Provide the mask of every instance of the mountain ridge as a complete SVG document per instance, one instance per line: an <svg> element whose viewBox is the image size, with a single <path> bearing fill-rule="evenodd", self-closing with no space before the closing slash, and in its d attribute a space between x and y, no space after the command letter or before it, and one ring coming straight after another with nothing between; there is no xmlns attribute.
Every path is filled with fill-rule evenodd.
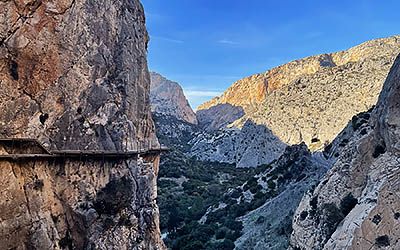
<svg viewBox="0 0 400 250"><path fill-rule="evenodd" d="M345 51L309 57L293 61L270 70L262 74L257 74L237 81L219 97L215 98L201 106L197 112L205 116L209 113L226 115L221 104L227 104L244 110L244 115L227 126L240 128L250 118L254 123L268 127L277 137L285 143L291 145L304 142L313 150L320 150L337 136L353 115L367 110L375 104L385 78L395 58L400 51L400 36L391 37L368 41ZM215 112L216 107L220 107L221 111Z"/></svg>

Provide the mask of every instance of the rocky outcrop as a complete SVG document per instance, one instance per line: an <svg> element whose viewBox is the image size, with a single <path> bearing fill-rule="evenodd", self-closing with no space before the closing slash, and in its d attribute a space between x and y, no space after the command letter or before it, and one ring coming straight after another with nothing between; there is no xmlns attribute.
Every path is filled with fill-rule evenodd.
<svg viewBox="0 0 400 250"><path fill-rule="evenodd" d="M167 116L172 116L189 123L197 124L197 120L196 115L190 106L180 85L177 83L169 80L157 73L152 72L150 73L151 79L151 90L150 94L151 102L151 109L153 113L158 113Z"/></svg>
<svg viewBox="0 0 400 250"><path fill-rule="evenodd" d="M267 127L255 124L249 120L244 125L241 129L234 128L232 129L223 129L209 133L207 132L200 132L194 135L192 140L189 142L192 146L188 154L204 161L219 162L234 164L238 167L256 167L265 164L269 164L280 156L287 146L279 140Z"/></svg>
<svg viewBox="0 0 400 250"><path fill-rule="evenodd" d="M269 197L262 206L248 213L240 218L244 225L243 234L235 243L237 249L287 249L290 235L292 229L291 226L294 212L299 204L304 193L314 185L316 185L321 177L329 168L336 158L326 158L322 156L320 152L312 154L308 149L305 144L288 146L282 156L265 171L255 176L256 180L265 190L264 195Z"/></svg>
<svg viewBox="0 0 400 250"><path fill-rule="evenodd" d="M225 127L230 123L243 116L245 111L240 107L235 107L228 104L223 104L212 107L208 110L202 110L196 113L197 119L188 119L187 111L193 112L188 104L180 86L176 83L167 80L158 74L152 72L152 94L151 103L153 111L153 116L156 122L158 136L168 147L182 151L187 157L195 157L201 161L216 162L234 164L238 167L256 167L263 164L268 164L279 157L283 152L286 146L266 127L262 125L256 125L250 120L241 128L234 128L230 129ZM229 120L231 116L236 118Z"/></svg>
<svg viewBox="0 0 400 250"><path fill-rule="evenodd" d="M207 131L215 131L219 129L223 129L233 122L237 120L245 115L243 108L230 105L231 104L218 104L218 105L211 107L208 109L200 110L196 112L197 117L201 128Z"/></svg>
<svg viewBox="0 0 400 250"><path fill-rule="evenodd" d="M50 150L101 150L122 151L159 147L150 113L149 96L150 82L146 58L146 51L148 39L142 5L138 0L104 1L100 4L89 0L39 1L16 1L2 0L0 4L0 104L0 138L25 137L37 139ZM31 249L57 249L66 248L83 249L163 249L158 226L158 209L156 203L156 177L158 169L158 159L141 159L135 159L114 161L89 159L73 160L67 159L57 160L1 161L0 175L1 181L0 248ZM12 153L12 149L3 148L3 154Z"/></svg>
<svg viewBox="0 0 400 250"><path fill-rule="evenodd" d="M400 191L399 149L400 103L400 60L398 56L386 80L377 104L372 113L371 117L364 115L353 118L352 122L353 126L352 136L347 142L335 165L326 175L318 186L304 197L298 208L294 217L293 232L291 238L292 249L400 249L400 233L399 229L400 211L399 195Z"/></svg>
<svg viewBox="0 0 400 250"><path fill-rule="evenodd" d="M297 144L303 141L313 150L321 149L326 142L331 142L346 125L353 115L366 110L375 104L385 78L396 56L399 52L400 38L396 36L388 38L373 40L362 44L345 51L314 56L294 61L272 69L264 73L245 78L235 83L222 95L200 106L198 110L206 110L221 104L227 104L243 108L246 114L230 126L241 127L248 119L252 119L256 124L268 126L279 139L288 144Z"/></svg>

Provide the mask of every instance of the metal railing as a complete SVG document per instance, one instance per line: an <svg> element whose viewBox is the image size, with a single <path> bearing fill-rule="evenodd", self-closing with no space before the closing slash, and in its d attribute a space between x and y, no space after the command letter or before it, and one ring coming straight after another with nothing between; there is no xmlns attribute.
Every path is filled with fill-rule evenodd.
<svg viewBox="0 0 400 250"><path fill-rule="evenodd" d="M49 159L54 158L72 158L76 159L89 158L94 158L107 159L112 158L116 159L121 158L135 158L139 156L154 155L158 155L169 150L167 147L161 145L156 148L143 148L138 144L137 150L121 151L91 150L49 150L42 144L38 140L30 138L0 138L0 145L5 144L11 145L10 153L4 154L0 154L0 159L24 159L47 158ZM15 153L16 144L22 144L24 143L32 143L38 147L42 152L40 153Z"/></svg>

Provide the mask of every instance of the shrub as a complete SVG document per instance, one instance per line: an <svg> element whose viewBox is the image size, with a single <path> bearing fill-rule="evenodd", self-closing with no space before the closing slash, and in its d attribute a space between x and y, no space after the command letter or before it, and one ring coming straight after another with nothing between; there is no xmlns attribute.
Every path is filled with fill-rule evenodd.
<svg viewBox="0 0 400 250"><path fill-rule="evenodd" d="M167 180L163 179L165 180L159 180L158 183L158 188L162 189L164 188L168 188L173 187L178 185L173 181L171 180Z"/></svg>
<svg viewBox="0 0 400 250"><path fill-rule="evenodd" d="M226 239L221 243L220 243L216 246L216 250L231 250L235 248L235 244L233 243L234 242L228 239Z"/></svg>
<svg viewBox="0 0 400 250"><path fill-rule="evenodd" d="M306 219L308 215L308 211L305 210L301 212L300 215L300 220L302 221Z"/></svg>
<svg viewBox="0 0 400 250"><path fill-rule="evenodd" d="M373 217L372 222L377 225L381 222L382 218L379 214L377 214Z"/></svg>
<svg viewBox="0 0 400 250"><path fill-rule="evenodd" d="M241 190L236 188L236 190L235 188L231 194L231 197L235 199L239 198L242 194Z"/></svg>
<svg viewBox="0 0 400 250"><path fill-rule="evenodd" d="M382 235L384 236L380 236L375 239L375 245L379 247L386 247L390 245L390 240L388 236L386 235Z"/></svg>
<svg viewBox="0 0 400 250"><path fill-rule="evenodd" d="M268 179L267 185L268 183L268 188L273 189L275 189L276 185L274 181L270 179L269 181Z"/></svg>
<svg viewBox="0 0 400 250"><path fill-rule="evenodd" d="M257 178L253 177L251 177L247 182L244 187L244 191L246 191L252 188L253 186L253 191L255 187L256 189L258 185ZM254 193L256 193L255 191Z"/></svg>
<svg viewBox="0 0 400 250"><path fill-rule="evenodd" d="M223 239L226 235L228 229L225 227L221 227L223 228L220 228L216 231L215 236L217 240L219 239Z"/></svg>
<svg viewBox="0 0 400 250"><path fill-rule="evenodd" d="M358 201L357 199L353 197L352 193L350 193L344 197L341 201L340 205L340 209L344 217L348 215L353 208L357 205Z"/></svg>
<svg viewBox="0 0 400 250"><path fill-rule="evenodd" d="M373 154L372 153L373 158L378 158L378 157L386 152L386 147L384 145L380 145L378 144L375 148Z"/></svg>
<svg viewBox="0 0 400 250"><path fill-rule="evenodd" d="M263 216L259 216L255 222L256 224L260 224L264 223L266 218Z"/></svg>
<svg viewBox="0 0 400 250"><path fill-rule="evenodd" d="M219 242L215 242L207 245L206 250L231 250L235 248L233 241L228 239L223 240L225 241Z"/></svg>
<svg viewBox="0 0 400 250"><path fill-rule="evenodd" d="M241 231L243 228L242 222L241 221L237 221L231 218L227 218L224 223L224 227L225 226L234 231L236 231L241 232Z"/></svg>
<svg viewBox="0 0 400 250"><path fill-rule="evenodd" d="M241 236L241 232L237 231L231 231L227 232L227 233L225 237L225 239L228 239L234 242L237 239Z"/></svg>
<svg viewBox="0 0 400 250"><path fill-rule="evenodd" d="M254 199L258 199L256 200L261 199L266 195L262 192L260 191L259 191L254 195Z"/></svg>
<svg viewBox="0 0 400 250"><path fill-rule="evenodd" d="M188 237L181 237L183 238L179 238L179 239L172 249L175 250L187 250L200 249L204 249L204 244L201 242L197 240L194 240ZM190 239L187 239L188 238Z"/></svg>
<svg viewBox="0 0 400 250"><path fill-rule="evenodd" d="M337 226L344 217L340 210L338 209L336 205L332 203L327 203L329 204L324 204L322 207L322 212L324 216L327 239L329 239L336 229Z"/></svg>
<svg viewBox="0 0 400 250"><path fill-rule="evenodd" d="M38 179L36 180L35 180L33 185L33 189L37 190L42 191L43 186L44 188L44 184L43 180L39 179Z"/></svg>
<svg viewBox="0 0 400 250"><path fill-rule="evenodd" d="M309 203L312 209L315 210L317 209L318 200L318 196L314 196L310 201Z"/></svg>
<svg viewBox="0 0 400 250"><path fill-rule="evenodd" d="M249 189L252 194L256 194L258 192L262 190L262 186L258 184L255 186L250 187L250 189Z"/></svg>

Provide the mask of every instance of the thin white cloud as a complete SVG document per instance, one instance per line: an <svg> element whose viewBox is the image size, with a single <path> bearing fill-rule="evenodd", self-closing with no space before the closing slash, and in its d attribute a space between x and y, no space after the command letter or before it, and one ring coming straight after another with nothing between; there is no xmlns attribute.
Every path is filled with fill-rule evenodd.
<svg viewBox="0 0 400 250"><path fill-rule="evenodd" d="M175 39L167 37L159 36L151 36L153 35L149 36L154 39L159 40L165 41L167 42L181 44L185 42L182 40Z"/></svg>
<svg viewBox="0 0 400 250"><path fill-rule="evenodd" d="M221 44L234 45L239 45L239 44L238 42L227 39L223 39L216 41Z"/></svg>
<svg viewBox="0 0 400 250"><path fill-rule="evenodd" d="M323 33L321 32L316 31L314 32L310 32L305 35L305 38L308 39L312 39L317 38L323 36Z"/></svg>
<svg viewBox="0 0 400 250"><path fill-rule="evenodd" d="M202 90L184 90L185 95L189 98L192 97L213 97L221 95L222 92L218 91Z"/></svg>

